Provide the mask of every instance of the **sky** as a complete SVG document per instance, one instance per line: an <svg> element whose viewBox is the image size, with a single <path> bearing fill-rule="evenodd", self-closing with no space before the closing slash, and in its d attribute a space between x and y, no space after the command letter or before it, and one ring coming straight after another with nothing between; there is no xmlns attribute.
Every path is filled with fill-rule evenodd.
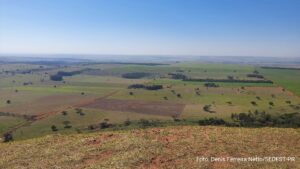
<svg viewBox="0 0 300 169"><path fill-rule="evenodd" d="M300 0L0 0L0 54L112 54L135 55L168 55L235 56L262 56L285 57L300 57Z"/></svg>

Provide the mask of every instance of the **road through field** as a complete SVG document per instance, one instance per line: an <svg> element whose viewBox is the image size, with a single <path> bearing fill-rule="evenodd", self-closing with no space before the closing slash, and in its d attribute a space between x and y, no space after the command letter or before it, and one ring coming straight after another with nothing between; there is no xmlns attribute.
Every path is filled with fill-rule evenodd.
<svg viewBox="0 0 300 169"><path fill-rule="evenodd" d="M39 113L38 114L33 116L33 118L29 119L28 120L13 127L6 132L7 133L11 133L15 131L20 128L27 126L28 126L34 122L37 121L44 119L48 117L56 114L68 109L72 109L81 107L95 102L100 100L105 99L117 93L119 91L117 90L114 91L109 93L101 97L94 98L82 101L73 105L71 105L65 106L57 110L47 112L43 112Z"/></svg>

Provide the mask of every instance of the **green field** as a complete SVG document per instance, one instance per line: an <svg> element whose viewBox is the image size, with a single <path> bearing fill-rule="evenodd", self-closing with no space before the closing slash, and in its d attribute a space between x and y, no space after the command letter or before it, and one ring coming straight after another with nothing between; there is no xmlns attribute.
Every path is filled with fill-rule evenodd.
<svg viewBox="0 0 300 169"><path fill-rule="evenodd" d="M299 70L264 69L250 65L214 64L194 63L185 62L162 65L110 64L73 64L62 67L24 64L17 65L13 64L2 66L0 76L0 112L9 112L10 116L0 116L0 134L13 129L14 140L23 139L58 133L66 133L87 132L88 126L98 124L104 121L114 125L123 124L127 119L135 123L141 119L167 121L172 121L174 117L169 114L175 113L180 120L193 121L211 117L221 118L227 121L232 121L231 117L232 113L237 113L261 111L274 115L299 112L300 98L296 95L299 95ZM241 80L261 80L246 76L256 71L267 79L272 80L275 84L267 83L227 82L214 82L219 87L204 87L206 82L186 81L171 78L169 73L180 73L190 78L201 79L226 79L231 78ZM62 81L53 81L49 77L59 71L70 72L88 70L71 76L64 76ZM163 85L163 90L128 89L128 86L133 84L154 85ZM147 76L136 79L132 79L121 77L124 73L144 72ZM84 105L97 104L97 98L101 104L101 99L111 100L108 106L102 105L98 108L88 108ZM121 102L130 101L130 105L117 105L114 101ZM213 114L203 110L208 104ZM84 116L76 113L76 108L82 109ZM18 124L28 121L27 125L15 128ZM30 116L34 120L23 119L24 114ZM64 120L73 127L65 128ZM53 132L51 128L54 124L58 131ZM160 114L154 113L161 109L166 110ZM180 109L175 109L171 106L181 105ZM69 115L62 115L61 111L67 111ZM19 71L33 70L29 73L23 73ZM146 107L149 111L142 110Z"/></svg>

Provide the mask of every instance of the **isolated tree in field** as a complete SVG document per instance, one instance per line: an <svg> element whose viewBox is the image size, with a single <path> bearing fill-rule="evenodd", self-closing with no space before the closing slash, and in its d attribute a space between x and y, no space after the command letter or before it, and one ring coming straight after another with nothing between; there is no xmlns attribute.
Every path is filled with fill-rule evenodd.
<svg viewBox="0 0 300 169"><path fill-rule="evenodd" d="M4 135L3 133L3 138L4 140L2 141L6 142L13 141L13 137L12 133L5 133Z"/></svg>
<svg viewBox="0 0 300 169"><path fill-rule="evenodd" d="M178 93L177 96L179 98L181 98L181 94Z"/></svg>
<svg viewBox="0 0 300 169"><path fill-rule="evenodd" d="M226 77L230 80L233 80L234 78L234 77L229 75L229 76Z"/></svg>
<svg viewBox="0 0 300 169"><path fill-rule="evenodd" d="M53 132L58 131L57 127L54 125L52 125L51 127L52 131L55 131Z"/></svg>
<svg viewBox="0 0 300 169"><path fill-rule="evenodd" d="M129 92L129 95L133 95L133 92Z"/></svg>
<svg viewBox="0 0 300 169"><path fill-rule="evenodd" d="M103 119L105 120L99 124L100 128L103 129L108 128L112 126L113 125L109 123L109 119L105 118L107 119Z"/></svg>
<svg viewBox="0 0 300 169"><path fill-rule="evenodd" d="M168 97L166 96L164 96L164 100L168 100Z"/></svg>
<svg viewBox="0 0 300 169"><path fill-rule="evenodd" d="M178 116L179 115L173 115L172 117L174 122L179 122L180 120Z"/></svg>
<svg viewBox="0 0 300 169"><path fill-rule="evenodd" d="M81 95L85 95L85 93L83 92L81 92Z"/></svg>
<svg viewBox="0 0 300 169"><path fill-rule="evenodd" d="M257 101L258 100L260 100L262 99L258 96L256 96Z"/></svg>
<svg viewBox="0 0 300 169"><path fill-rule="evenodd" d="M269 102L270 107L271 106L274 106L274 103L273 102Z"/></svg>
<svg viewBox="0 0 300 169"><path fill-rule="evenodd" d="M75 109L77 114L82 114L83 113L82 110L83 109L77 108Z"/></svg>
<svg viewBox="0 0 300 169"><path fill-rule="evenodd" d="M7 100L6 102L7 104L11 104L11 100Z"/></svg>
<svg viewBox="0 0 300 169"><path fill-rule="evenodd" d="M16 88L15 92L17 93L18 91Z"/></svg>
<svg viewBox="0 0 300 169"><path fill-rule="evenodd" d="M124 124L125 126L129 126L131 123L130 119L126 119L124 122Z"/></svg>
<svg viewBox="0 0 300 169"><path fill-rule="evenodd" d="M64 126L65 124L64 128L71 128L73 126L70 125L70 121L63 121Z"/></svg>
<svg viewBox="0 0 300 169"><path fill-rule="evenodd" d="M232 105L232 102L230 101L225 102L229 105Z"/></svg>
<svg viewBox="0 0 300 169"><path fill-rule="evenodd" d="M251 101L251 103L253 106L257 106L257 103L255 101Z"/></svg>
<svg viewBox="0 0 300 169"><path fill-rule="evenodd" d="M215 112L211 110L211 105L205 105L203 108L204 111L211 113L215 113Z"/></svg>
<svg viewBox="0 0 300 169"><path fill-rule="evenodd" d="M253 74L259 74L259 73L256 69L255 71L254 69Z"/></svg>
<svg viewBox="0 0 300 169"><path fill-rule="evenodd" d="M67 111L62 111L61 114L65 116L68 114Z"/></svg>
<svg viewBox="0 0 300 169"><path fill-rule="evenodd" d="M291 104L291 101L287 100L286 102L287 104Z"/></svg>

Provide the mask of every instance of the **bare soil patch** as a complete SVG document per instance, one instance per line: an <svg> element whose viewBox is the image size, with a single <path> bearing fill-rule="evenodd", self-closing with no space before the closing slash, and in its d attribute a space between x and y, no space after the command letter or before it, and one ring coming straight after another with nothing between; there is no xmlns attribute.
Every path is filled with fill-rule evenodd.
<svg viewBox="0 0 300 169"><path fill-rule="evenodd" d="M84 107L91 108L107 110L114 111L134 112L139 113L155 115L170 116L178 116L183 110L185 105L183 104L178 104L162 102L151 101L133 100L127 100L107 99L101 99L97 100L93 103L85 105Z"/></svg>

